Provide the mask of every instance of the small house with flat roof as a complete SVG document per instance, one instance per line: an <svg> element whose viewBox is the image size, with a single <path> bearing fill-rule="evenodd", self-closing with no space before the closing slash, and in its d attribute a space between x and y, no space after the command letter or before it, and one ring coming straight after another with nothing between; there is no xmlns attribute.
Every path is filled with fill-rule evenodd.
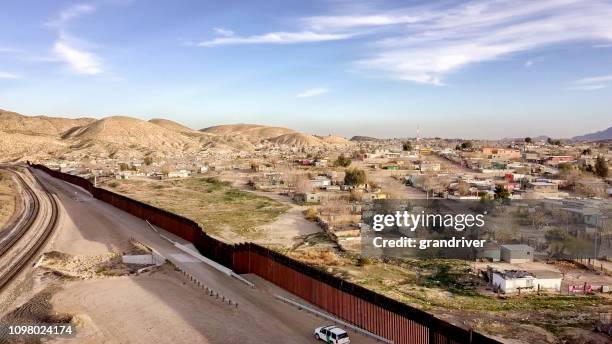
<svg viewBox="0 0 612 344"><path fill-rule="evenodd" d="M533 261L534 249L528 245L520 244L509 244L505 245L501 245L500 252L501 260L512 264L523 263Z"/></svg>

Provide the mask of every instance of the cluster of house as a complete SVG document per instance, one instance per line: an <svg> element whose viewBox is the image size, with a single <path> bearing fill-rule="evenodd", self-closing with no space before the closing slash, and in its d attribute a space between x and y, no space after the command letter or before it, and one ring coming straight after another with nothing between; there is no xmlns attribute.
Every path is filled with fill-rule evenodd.
<svg viewBox="0 0 612 344"><path fill-rule="evenodd" d="M439 151L438 154L455 163L473 170L480 173L500 173L500 171L515 169L519 167L534 170L539 170L544 173L555 173L557 168L562 164L571 164L582 167L594 166L597 155L585 154L581 151L584 147L580 146L576 147L564 147L565 154L557 154L558 150L554 150L549 147L525 144L519 146L513 145L512 148L498 147L482 147L477 149L461 150L446 148ZM567 154L568 150L573 153L571 155ZM521 161L524 164L516 164Z"/></svg>
<svg viewBox="0 0 612 344"><path fill-rule="evenodd" d="M434 153L432 149L428 147L405 151L396 147L391 147L384 149L378 149L371 153L362 153L357 155L357 159L363 162L369 168L375 170L382 170L397 171L402 170L426 172L436 172L440 171L441 167L439 163L428 160L424 158Z"/></svg>

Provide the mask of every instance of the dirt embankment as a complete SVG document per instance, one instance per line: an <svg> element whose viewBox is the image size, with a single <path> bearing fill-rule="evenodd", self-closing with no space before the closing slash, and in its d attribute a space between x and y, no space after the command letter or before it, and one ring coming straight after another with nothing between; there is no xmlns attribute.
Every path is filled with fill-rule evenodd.
<svg viewBox="0 0 612 344"><path fill-rule="evenodd" d="M17 186L13 180L10 174L4 171L0 170L0 232L5 228L7 223L9 223L15 212L17 207L18 193Z"/></svg>

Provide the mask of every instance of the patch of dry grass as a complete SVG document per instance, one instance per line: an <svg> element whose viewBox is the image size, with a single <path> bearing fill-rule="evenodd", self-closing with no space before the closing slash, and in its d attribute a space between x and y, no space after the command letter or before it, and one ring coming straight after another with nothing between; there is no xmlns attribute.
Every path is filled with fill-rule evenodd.
<svg viewBox="0 0 612 344"><path fill-rule="evenodd" d="M228 183L209 177L195 177L197 178L173 179L160 181L139 179L121 180L112 181L113 185L107 184L113 191L184 216L198 222L205 231L227 241L240 241L258 238L262 235L254 228L273 221L287 210L286 206L272 199L236 189Z"/></svg>

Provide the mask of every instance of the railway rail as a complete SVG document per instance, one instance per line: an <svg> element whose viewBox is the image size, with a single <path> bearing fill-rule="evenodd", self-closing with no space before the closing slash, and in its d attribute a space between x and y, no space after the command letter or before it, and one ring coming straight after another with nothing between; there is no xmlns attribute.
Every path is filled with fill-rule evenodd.
<svg viewBox="0 0 612 344"><path fill-rule="evenodd" d="M49 200L51 208L51 212L49 220L44 224L44 228L40 234L36 235L34 243L27 248L25 252L21 253L16 261L0 275L0 290L4 288L32 259L46 242L56 226L58 218L58 205L56 200L50 192L41 184L43 193ZM41 208L41 201L39 197L20 174L20 173L11 168L5 168L15 175L20 183L27 197L31 198L32 202L31 206L26 210L25 217L25 221L21 222L18 229L10 232L10 236L0 244L0 257L4 257L7 253L32 228Z"/></svg>

